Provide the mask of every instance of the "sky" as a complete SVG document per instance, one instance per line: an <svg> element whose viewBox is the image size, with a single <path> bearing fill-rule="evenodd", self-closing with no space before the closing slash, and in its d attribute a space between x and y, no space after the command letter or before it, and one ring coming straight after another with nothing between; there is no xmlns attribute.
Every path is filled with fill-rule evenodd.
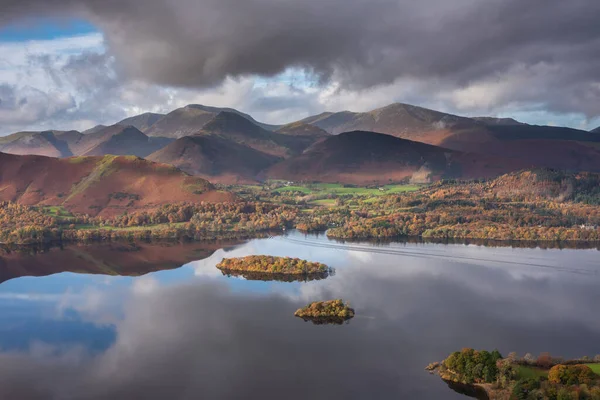
<svg viewBox="0 0 600 400"><path fill-rule="evenodd" d="M99 124L112 124L126 117L149 111L165 113L191 103L237 108L266 123L286 123L326 111L368 111L398 101L461 115L511 117L529 123L592 129L600 126L600 24L596 23L600 8L598 0L432 0L415 1L404 0L4 0L0 2L0 135L25 130L62 129L83 130Z"/></svg>

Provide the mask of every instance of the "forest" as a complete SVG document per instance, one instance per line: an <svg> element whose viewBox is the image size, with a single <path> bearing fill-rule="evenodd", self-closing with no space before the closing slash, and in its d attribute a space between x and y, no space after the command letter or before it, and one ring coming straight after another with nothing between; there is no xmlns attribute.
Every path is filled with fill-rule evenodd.
<svg viewBox="0 0 600 400"><path fill-rule="evenodd" d="M498 351L488 352L466 348L454 353L440 363L432 363L425 369L437 374L446 381L469 385L475 385L483 388L491 399L530 400L581 400L585 399L596 400L600 399L600 355L591 359L587 357L574 360L566 360L543 353L537 358L528 353L520 359L515 353L511 353L504 359Z"/></svg>
<svg viewBox="0 0 600 400"><path fill-rule="evenodd" d="M451 240L458 239L565 243L569 242L600 243L600 174L571 174L549 170L538 170L510 174L491 180L463 181L445 181L404 191L398 185L391 190L384 188L375 195L373 190L323 186L318 193L326 198L314 198L316 192L306 192L295 187L291 190L282 190L283 186L230 186L242 200L236 202L171 204L156 208L133 211L109 218L75 215L59 208L26 206L8 202L0 203L0 243L45 243L55 241L73 241L135 239L194 239L245 238L295 228L307 232L327 231L329 238L354 239L417 237L432 240Z"/></svg>

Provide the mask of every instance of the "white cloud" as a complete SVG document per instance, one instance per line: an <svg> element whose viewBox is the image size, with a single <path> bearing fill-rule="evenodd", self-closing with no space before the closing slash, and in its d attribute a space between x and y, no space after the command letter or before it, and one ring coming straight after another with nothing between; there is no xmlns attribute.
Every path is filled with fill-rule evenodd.
<svg viewBox="0 0 600 400"><path fill-rule="evenodd" d="M125 80L118 74L115 59L107 54L102 34L97 33L75 37L14 43L0 43L0 135L22 130L63 129L85 130L97 124L112 124L123 118L148 111L164 113L191 103L232 107L251 114L258 120L269 123L286 123L325 111L366 111L399 101L469 116L486 115L504 117L513 116L525 122L566 125L582 129L591 129L600 125L600 119L591 120L582 113L568 112L566 105L564 113L547 112L548 106L535 101L541 97L560 98L555 92L558 88L547 87L545 82L565 72L543 62L532 66L515 66L506 72L460 85L454 85L434 79L424 80L408 77L399 78L392 82L361 89L351 89L340 84L344 77L335 70L329 83L319 82L316 76L300 68L290 68L271 79L253 76L229 77L216 87L205 89L181 88L160 86L137 80ZM593 105L600 82L581 89L583 111L586 99ZM562 105L557 103L552 107L559 110ZM566 99L571 104L576 100Z"/></svg>

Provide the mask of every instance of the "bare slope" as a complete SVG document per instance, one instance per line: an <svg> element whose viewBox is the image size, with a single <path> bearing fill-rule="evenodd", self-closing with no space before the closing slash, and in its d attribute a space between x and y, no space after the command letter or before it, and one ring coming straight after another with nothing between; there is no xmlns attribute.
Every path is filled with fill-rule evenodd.
<svg viewBox="0 0 600 400"><path fill-rule="evenodd" d="M427 182L445 177L480 177L495 176L503 171L502 163L498 164L496 160L485 160L479 157L378 133L356 131L333 136L318 142L300 155L281 162L270 169L266 175L272 178L287 179L295 181L314 181L352 183L358 184L394 182L408 179L414 182Z"/></svg>
<svg viewBox="0 0 600 400"><path fill-rule="evenodd" d="M118 124L103 129L91 134L85 135L77 144L74 148L74 154L79 155L88 155L101 156L110 154L117 155L133 155L141 157L145 157L169 143L173 139L163 138L150 138L133 126L123 126Z"/></svg>
<svg viewBox="0 0 600 400"><path fill-rule="evenodd" d="M164 117L164 114L150 113L145 113L136 116L130 117L118 122L118 125L128 126L132 126L143 132L147 130L151 127L162 118Z"/></svg>
<svg viewBox="0 0 600 400"><path fill-rule="evenodd" d="M189 136L181 138L149 156L149 160L173 165L188 173L206 178L219 183L236 183L254 181L259 173L263 170L278 162L280 158L256 150L247 146L217 135L200 135L196 136Z"/></svg>

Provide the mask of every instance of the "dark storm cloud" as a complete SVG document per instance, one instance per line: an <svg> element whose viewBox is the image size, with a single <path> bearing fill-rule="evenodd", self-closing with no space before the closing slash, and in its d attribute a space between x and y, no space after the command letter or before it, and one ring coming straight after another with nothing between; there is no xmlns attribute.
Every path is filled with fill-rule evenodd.
<svg viewBox="0 0 600 400"><path fill-rule="evenodd" d="M483 2L472 0L427 0L419 2L400 0L283 0L150 0L84 0L28 1L3 0L2 5L5 21L16 12L25 15L43 10L61 13L69 9L86 14L105 30L108 42L129 72L160 83L180 85L211 85L230 75L251 74L274 74L292 65L305 66L326 75L337 69L354 78L352 83L369 85L388 81L405 74L419 76L448 76L465 81L483 76L517 63L534 64L541 62L576 64L593 61L580 71L597 78L599 50L600 26L597 22L600 6L596 0L533 0L525 2L518 0L491 0Z"/></svg>
<svg viewBox="0 0 600 400"><path fill-rule="evenodd" d="M166 85L193 87L211 87L227 77L254 74L271 76L291 67L305 68L323 81L333 77L343 88L360 89L393 82L399 78L433 82L449 91L477 85L506 81L505 95L496 101L490 101L490 108L511 103L545 104L553 112L582 112L589 116L600 115L600 25L596 22L600 11L600 2L593 0L426 0L417 2L409 0L36 0L0 0L3 12L0 21L13 21L20 16L76 14L91 19L104 33L109 50L116 58L118 67L129 77Z"/></svg>

